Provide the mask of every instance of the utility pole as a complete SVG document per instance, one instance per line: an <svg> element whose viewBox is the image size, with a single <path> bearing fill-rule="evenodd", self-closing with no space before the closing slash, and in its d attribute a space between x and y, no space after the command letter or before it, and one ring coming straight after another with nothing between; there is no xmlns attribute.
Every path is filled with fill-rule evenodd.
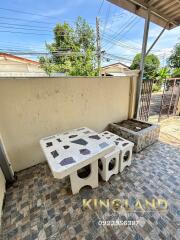
<svg viewBox="0 0 180 240"><path fill-rule="evenodd" d="M99 77L101 74L101 51L100 36L100 24L99 17L96 17L96 40L97 48L96 52L97 50L97 55L98 65Z"/></svg>

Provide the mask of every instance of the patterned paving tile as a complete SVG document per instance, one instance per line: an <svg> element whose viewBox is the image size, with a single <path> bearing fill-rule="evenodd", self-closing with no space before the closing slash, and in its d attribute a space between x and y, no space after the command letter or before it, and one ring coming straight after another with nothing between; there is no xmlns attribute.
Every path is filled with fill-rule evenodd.
<svg viewBox="0 0 180 240"><path fill-rule="evenodd" d="M178 239L180 232L180 209L179 207L180 191L178 187L180 180L180 149L158 142L140 153L135 155L131 166L127 168L120 174L112 176L108 183L104 182L100 179L100 183L98 189L83 188L79 194L72 195L71 191L69 178L67 177L61 180L54 179L47 164L43 163L17 173L18 179L13 185L7 189L4 206L0 239L5 240L59 240L63 239L72 240L88 240L92 239L101 240L117 239L122 240L156 240L160 239L173 240ZM153 210L149 211L126 210L124 207L117 211L112 209L101 208L93 209L84 209L82 203L83 199L128 199L130 207L136 203L137 199L143 202L145 198L150 200L154 198L156 200L164 198L168 201L168 209L162 212ZM116 226L108 225L100 225L98 222L103 220L110 221L119 219L125 221L138 221L138 225L120 225Z"/></svg>

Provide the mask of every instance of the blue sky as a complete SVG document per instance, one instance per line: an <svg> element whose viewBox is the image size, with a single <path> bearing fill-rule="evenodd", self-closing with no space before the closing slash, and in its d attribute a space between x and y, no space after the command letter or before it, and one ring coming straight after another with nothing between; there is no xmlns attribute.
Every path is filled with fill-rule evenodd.
<svg viewBox="0 0 180 240"><path fill-rule="evenodd" d="M72 24L79 15L85 18L94 29L96 16L100 16L101 41L102 49L112 56L105 56L103 63L105 65L114 62L121 61L128 65L129 65L135 54L140 51L141 47L143 32L143 26L144 20L120 8L111 4L105 0L64 0L25 0L1 0L0 5L0 51L9 51L13 50L26 52L31 51L35 51L44 52L44 46L45 42L51 42L53 39L52 29L56 23L66 21ZM173 47L180 39L180 26L178 28L165 32L155 47L153 53L159 56L162 65L165 65L166 59L171 52ZM149 43L149 46L161 30L161 28L154 24L150 24ZM36 58L33 56L24 56L30 58Z"/></svg>

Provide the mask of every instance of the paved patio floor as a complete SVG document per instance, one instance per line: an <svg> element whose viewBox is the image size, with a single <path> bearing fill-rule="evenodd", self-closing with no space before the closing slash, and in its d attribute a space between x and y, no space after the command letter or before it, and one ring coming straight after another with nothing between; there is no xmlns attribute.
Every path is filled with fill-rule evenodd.
<svg viewBox="0 0 180 240"><path fill-rule="evenodd" d="M160 140L164 142L169 143L172 145L179 147L180 147L180 117L178 116L177 116L165 120L160 123L161 130L160 135Z"/></svg>
<svg viewBox="0 0 180 240"><path fill-rule="evenodd" d="M158 142L135 156L132 165L120 174L113 176L108 183L101 181L98 188L93 190L87 187L81 190L80 194L72 195L71 191L69 178L58 180L54 179L46 163L43 163L17 173L18 178L17 182L12 186L7 189L4 208L4 213L2 219L2 224L1 239L27 239L57 239L69 240L82 239L88 240L95 239L100 240L102 239L139 240L143 239L148 240L150 239L155 240L163 239L174 240L180 236L180 201L180 190L179 186L180 180L180 148L160 142ZM142 203L146 199L166 199L168 202L168 209L164 211L156 210L151 209L147 211L142 210L126 211L124 207L119 210L100 208L92 210L83 208L82 199L92 199L127 199L128 197L131 206L139 199ZM137 220L138 224L134 226L117 226L99 225L99 221L106 220L118 220Z"/></svg>
<svg viewBox="0 0 180 240"><path fill-rule="evenodd" d="M175 146L180 147L180 116L175 116L167 118L158 122L158 115L154 115L156 116L150 116L149 121L151 123L159 124L160 126L160 135L159 137L160 141L167 143L168 143Z"/></svg>

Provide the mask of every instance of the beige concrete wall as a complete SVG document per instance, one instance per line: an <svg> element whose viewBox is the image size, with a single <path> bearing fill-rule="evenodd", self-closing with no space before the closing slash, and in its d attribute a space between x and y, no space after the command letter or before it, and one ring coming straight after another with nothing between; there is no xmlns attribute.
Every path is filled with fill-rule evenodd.
<svg viewBox="0 0 180 240"><path fill-rule="evenodd" d="M1 226L1 222L2 208L3 202L5 190L5 179L2 171L0 167L0 224Z"/></svg>
<svg viewBox="0 0 180 240"><path fill-rule="evenodd" d="M102 131L110 122L119 121L128 118L129 113L131 112L129 108L133 107L133 104L130 104L129 99L133 99L132 94L132 84L130 84L130 77L122 77L120 78L0 78L0 130L6 149L14 170L17 171L31 166L45 160L39 145L39 140L44 137L60 132L82 126L86 126L98 131ZM132 77L131 81L136 81Z"/></svg>
<svg viewBox="0 0 180 240"><path fill-rule="evenodd" d="M130 79L129 95L129 110L128 117L129 119L134 118L135 108L136 95L137 81L137 76L131 76Z"/></svg>

